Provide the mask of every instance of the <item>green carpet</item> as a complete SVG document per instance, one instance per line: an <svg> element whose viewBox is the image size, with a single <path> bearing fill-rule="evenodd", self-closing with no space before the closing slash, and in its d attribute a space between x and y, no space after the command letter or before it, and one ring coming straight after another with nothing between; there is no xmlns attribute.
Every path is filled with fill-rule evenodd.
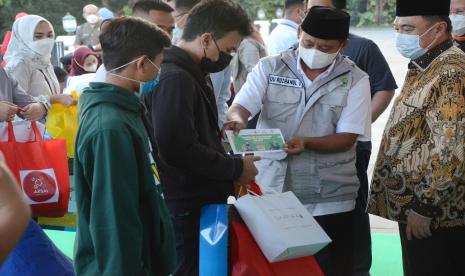
<svg viewBox="0 0 465 276"><path fill-rule="evenodd" d="M402 265L402 260L400 238L398 234L390 234L372 233L373 266L372 264L371 275L374 276L403 276Z"/></svg>
<svg viewBox="0 0 465 276"><path fill-rule="evenodd" d="M75 232L62 231L48 230L44 230L47 235L64 254L71 258L73 258L73 250L74 246Z"/></svg>
<svg viewBox="0 0 465 276"><path fill-rule="evenodd" d="M402 276L402 270L401 249L399 236L396 234L388 234L372 233L373 247L373 264L371 272L372 276ZM53 241L66 255L72 258L73 254L73 250L75 233L73 232L46 230L47 234Z"/></svg>

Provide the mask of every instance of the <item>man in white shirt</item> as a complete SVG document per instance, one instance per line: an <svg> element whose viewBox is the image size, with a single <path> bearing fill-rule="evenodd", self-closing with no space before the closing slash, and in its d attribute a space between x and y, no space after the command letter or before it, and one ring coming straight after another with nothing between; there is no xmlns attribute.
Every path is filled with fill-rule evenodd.
<svg viewBox="0 0 465 276"><path fill-rule="evenodd" d="M267 50L269 55L276 55L290 48L295 44L298 43L298 37L297 32L298 26L301 22L305 11L305 5L303 0L285 0L285 17L280 23L270 34L267 45Z"/></svg>
<svg viewBox="0 0 465 276"><path fill-rule="evenodd" d="M256 179L265 192L276 192L293 191L334 242L315 255L325 275L351 275L353 268L353 223L355 204L360 183L358 179L355 164L357 140L361 135L369 139L371 134L371 103L369 77L351 61L340 53L348 44L350 16L346 12L326 7L312 7L299 30L300 38L299 49L290 49L277 56L272 56L261 60L249 75L247 81L237 95L228 113L229 121L224 128L237 131L246 127L247 119L261 111L256 129L280 129L287 143L285 153L275 153L260 154L262 160L256 163L259 173Z"/></svg>

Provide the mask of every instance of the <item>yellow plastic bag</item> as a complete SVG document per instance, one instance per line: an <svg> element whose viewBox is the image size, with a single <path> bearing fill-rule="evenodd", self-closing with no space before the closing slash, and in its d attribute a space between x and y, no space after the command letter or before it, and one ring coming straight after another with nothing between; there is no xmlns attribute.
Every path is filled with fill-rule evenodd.
<svg viewBox="0 0 465 276"><path fill-rule="evenodd" d="M75 193L75 189L74 180L72 176L70 176L70 199L68 209L68 213L63 217L59 218L55 218L39 217L38 222L41 227L45 229L59 230L70 231L76 231L77 223L77 211Z"/></svg>
<svg viewBox="0 0 465 276"><path fill-rule="evenodd" d="M77 105L66 107L60 104L53 104L48 114L46 125L47 132L55 139L65 139L67 146L67 153L69 158L74 158L74 146L77 133L78 129L78 109ZM73 98L78 99L77 93L73 90L72 95Z"/></svg>

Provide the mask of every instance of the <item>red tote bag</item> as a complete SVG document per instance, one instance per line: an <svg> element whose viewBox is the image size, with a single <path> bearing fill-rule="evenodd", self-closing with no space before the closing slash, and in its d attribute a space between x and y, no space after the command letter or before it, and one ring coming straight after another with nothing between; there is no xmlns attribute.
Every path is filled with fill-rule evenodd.
<svg viewBox="0 0 465 276"><path fill-rule="evenodd" d="M68 168L66 140L58 139L44 141L42 136L35 122L31 122L31 127L35 135L34 141L22 143L16 141L13 125L10 121L8 124L8 142L0 142L0 149L5 156L7 165L14 174L31 208L33 217L43 216L44 217L61 217L65 215L68 209L70 193L70 184Z"/></svg>
<svg viewBox="0 0 465 276"><path fill-rule="evenodd" d="M293 275L304 276L324 276L314 257L304 257L276 263L269 263L261 251L247 227L247 226L239 221L233 221L230 225L230 250L231 276L289 276Z"/></svg>

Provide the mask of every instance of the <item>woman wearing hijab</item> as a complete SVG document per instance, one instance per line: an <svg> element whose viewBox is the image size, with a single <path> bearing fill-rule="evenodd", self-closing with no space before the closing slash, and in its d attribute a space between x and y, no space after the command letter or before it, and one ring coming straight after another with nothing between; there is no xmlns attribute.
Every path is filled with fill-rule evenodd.
<svg viewBox="0 0 465 276"><path fill-rule="evenodd" d="M74 53L71 68L71 76L79 76L85 74L91 73L95 73L100 65L101 64L99 55L87 47L83 46L78 48Z"/></svg>
<svg viewBox="0 0 465 276"><path fill-rule="evenodd" d="M42 17L35 15L27 15L16 21L13 26L11 39L9 47L5 55L5 60L7 63L6 69L9 74L18 81L20 87L26 91L31 96L43 99L48 103L48 108L50 103L60 103L66 106L70 106L77 103L71 96L60 94L60 88L59 83L54 73L53 67L51 63L51 54L54 44L55 33L52 26L49 21Z"/></svg>
<svg viewBox="0 0 465 276"><path fill-rule="evenodd" d="M3 56L4 56L8 48L9 43L11 38L11 31L7 31L5 35L4 39L1 45L0 51L0 55ZM22 17L27 16L28 14L24 12L19 12L15 17L15 21L21 18ZM4 68L6 65L6 61L5 63L2 59L1 66Z"/></svg>

